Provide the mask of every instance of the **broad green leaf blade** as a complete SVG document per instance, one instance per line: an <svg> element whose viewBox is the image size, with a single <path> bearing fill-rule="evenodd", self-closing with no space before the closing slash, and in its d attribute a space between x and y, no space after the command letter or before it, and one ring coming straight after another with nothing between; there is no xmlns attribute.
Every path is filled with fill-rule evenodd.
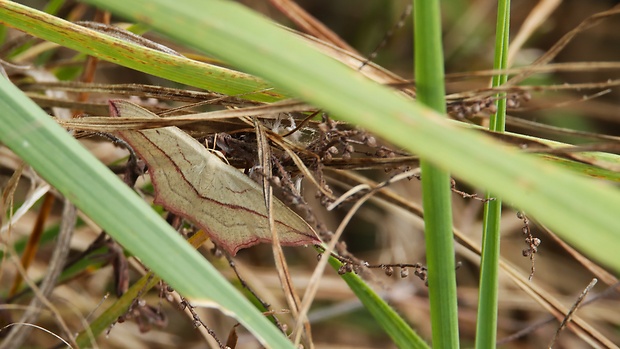
<svg viewBox="0 0 620 349"><path fill-rule="evenodd" d="M581 177L508 148L482 135L453 127L433 112L396 94L390 90L371 81L309 47L295 36L235 2L214 0L208 2L192 0L170 2L163 0L138 0L130 2L119 0L88 0L88 2L151 25L156 29L188 45L217 56L253 74L262 76L302 98L328 110L342 119L366 127L394 143L420 155L468 182L488 190L504 198L506 202L526 211L593 258L620 271L620 260L614 257L620 245L620 222L617 218L617 209L620 205L620 194L616 188Z"/></svg>
<svg viewBox="0 0 620 349"><path fill-rule="evenodd" d="M231 313L264 344L276 348L292 348L291 343L271 324L197 252L135 193L124 184L108 169L95 158L42 110L6 79L0 77L0 124L0 141L7 146L34 168L37 172L132 253L137 256L155 272L186 297L196 300L212 300Z"/></svg>

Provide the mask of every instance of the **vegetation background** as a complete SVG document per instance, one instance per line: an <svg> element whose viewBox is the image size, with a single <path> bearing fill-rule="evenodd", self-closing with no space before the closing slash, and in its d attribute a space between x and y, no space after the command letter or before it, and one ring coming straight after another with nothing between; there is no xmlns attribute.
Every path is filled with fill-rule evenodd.
<svg viewBox="0 0 620 349"><path fill-rule="evenodd" d="M422 221L392 206L370 203L363 207L348 226L343 236L350 252L371 263L424 263L425 255ZM386 348L391 341L334 271L323 275L315 303L309 315L315 344L320 348ZM447 74L492 68L496 4L491 0L443 1L443 31ZM407 4L399 1L308 1L297 2L362 54L369 55L399 20ZM533 99L510 113L520 118L560 127L618 136L618 93L616 89L601 97L578 103L584 93L580 91L546 91L534 94ZM178 310L178 300L167 302L156 290L143 297L150 306L161 308L167 319L165 327L152 324L148 333L140 333L140 326L132 321L114 325L109 334L97 341L100 348L145 348L204 347L204 339L187 314ZM532 223L533 235L543 240L534 262L536 269L532 282L569 307L594 276L555 240ZM79 328L84 317L111 302L103 297L114 289L112 266L91 266L76 277L58 286L54 291L53 301L72 328ZM423 281L411 276L407 278L388 277L378 271L364 274L364 278L425 338L431 338L427 291ZM590 15L609 9L615 1L572 1L562 1L515 58L516 66L526 65L550 48L556 41ZM620 33L616 18L610 18L599 25L581 33L557 56L555 62L617 61L620 56ZM498 340L549 318L549 313L505 277L500 277ZM235 261L245 281L266 296L276 310L286 308L269 245L264 245L241 251ZM465 348L474 344L479 268L476 258L457 246L457 261L462 263L457 273L461 343ZM412 78L412 30L408 19L403 28L397 29L378 53L374 62L408 79ZM613 292L578 310L579 315L615 343L620 343L618 297ZM522 232L523 222L509 206L502 215L502 258L516 265L525 277L530 274L530 259L521 256L526 246ZM473 239L480 240L483 203L477 200L461 198L455 194L453 212L455 226ZM94 81L101 83L140 83L180 87L167 81L101 61L97 68ZM305 289L316 262L316 252L310 249L286 248L294 283L301 293ZM616 71L598 70L585 72L538 74L527 83L541 85L606 81L613 78ZM525 336L501 345L506 348L533 348L547 346L559 325L556 320L530 328ZM211 328L220 340L225 341L236 322L217 310L197 309L200 319ZM42 241L33 264L27 271L35 281L44 274L54 245L51 241ZM24 241L31 232L38 216L39 204L12 228L11 242ZM314 198L314 191L310 189L306 196L318 216L331 230L335 230L347 210L327 213ZM82 222L71 243L72 254L85 250L100 231ZM512 4L511 33L516 33L538 2L523 0ZM125 154L107 142L87 140L94 153L107 165ZM286 17L267 2L243 1L246 5L287 26L295 27ZM545 131L508 125L508 130L575 144L584 141L572 135L552 135ZM448 83L448 93L478 89L488 86L488 78L478 78ZM410 201L421 202L419 183L415 181L393 184L393 189ZM64 18L82 8L81 20L92 20L94 13L92 9L67 0L56 15ZM3 296L8 293L17 273L12 265L4 259L0 283ZM237 280L225 259L214 257L205 247L202 252L229 280ZM588 346L566 329L558 340L557 347L584 348ZM50 335L35 330L29 340L30 347L51 347ZM62 206L59 200L44 225L47 232L57 229ZM68 49L53 51L45 67L50 69L72 55ZM3 188L15 167L8 155L3 155L1 183ZM256 347L251 335L239 329L239 348ZM53 316L46 313L37 324L59 333ZM184 48L150 32L147 37L185 53ZM384 170L364 172L376 181L388 178ZM22 201L29 188L24 182L15 194L16 202ZM41 9L48 1L21 1L26 5ZM459 189L469 193L484 193L457 181ZM591 291L591 295L601 295L608 287L601 283ZM141 266L132 264L132 280L142 273Z"/></svg>

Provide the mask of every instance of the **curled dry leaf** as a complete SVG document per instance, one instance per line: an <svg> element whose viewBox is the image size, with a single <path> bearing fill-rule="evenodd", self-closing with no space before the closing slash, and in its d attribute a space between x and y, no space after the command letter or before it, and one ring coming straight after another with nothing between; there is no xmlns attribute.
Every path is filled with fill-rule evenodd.
<svg viewBox="0 0 620 349"><path fill-rule="evenodd" d="M147 164L155 191L155 202L163 206L168 210L193 222L208 233L215 243L233 255L239 250L259 243L272 241L266 208L261 187L234 167L227 165L193 138L175 126L162 128L136 131L120 131L116 133L131 146ZM273 201L273 212L279 239L282 245L295 246L320 243L320 241L311 227L299 216L278 200ZM128 101L110 101L110 111L112 116L158 118L154 114Z"/></svg>

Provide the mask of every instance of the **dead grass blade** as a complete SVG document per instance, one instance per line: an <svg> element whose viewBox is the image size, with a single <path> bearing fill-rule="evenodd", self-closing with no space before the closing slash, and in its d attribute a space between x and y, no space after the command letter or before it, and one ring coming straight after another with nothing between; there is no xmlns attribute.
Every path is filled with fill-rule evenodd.
<svg viewBox="0 0 620 349"><path fill-rule="evenodd" d="M598 280L595 277L590 283L583 291L579 296L565 317L562 321L550 343L548 347L551 349L554 345L561 332L565 327L568 322L571 321L572 316L583 302L586 296L589 292L596 284Z"/></svg>
<svg viewBox="0 0 620 349"><path fill-rule="evenodd" d="M257 118L252 118L257 138L258 154L261 167L263 171L262 181L265 201L269 219L269 225L272 235L272 248L275 264L285 297L296 323L304 325L299 327L295 327L299 334L296 338L295 344L299 345L302 333L305 334L306 343L310 348L314 348L310 330L310 325L307 319L306 314L300 313L300 307L301 301L294 288L287 263L283 252L275 226L273 211L273 191L270 182L272 176L271 155L270 147L268 141L266 131ZM303 331L299 330L303 327Z"/></svg>
<svg viewBox="0 0 620 349"><path fill-rule="evenodd" d="M515 58L520 49L522 48L524 43L530 38L535 31L547 22L549 17L562 1L560 0L543 0L538 2L520 26L518 33L510 43L508 55L508 67L512 66Z"/></svg>
<svg viewBox="0 0 620 349"><path fill-rule="evenodd" d="M583 21L576 27L567 33L543 55L533 62L530 66L536 66L543 65L553 60L562 49L564 49L573 38L580 33L597 25L610 17L620 14L620 5L617 5L609 10L597 13L589 17ZM504 86L514 85L522 81L532 73L524 72L510 79Z"/></svg>
<svg viewBox="0 0 620 349"><path fill-rule="evenodd" d="M9 210L9 215L12 215L14 200L14 194L22 174L25 167L25 163L21 162L20 163L12 174L11 176L2 190L2 200L0 203L0 226L2 226L6 211Z"/></svg>
<svg viewBox="0 0 620 349"><path fill-rule="evenodd" d="M292 100L285 100L285 101L259 106L228 110L223 110L210 112L160 118L132 117L117 117L113 118L105 117L92 117L70 120L57 120L60 125L66 128L77 130L96 132L110 132L130 130L137 130L157 128L171 126L180 126L198 122L236 118L247 116L259 116L262 118L277 118L279 113L286 112L312 111L314 108L304 103Z"/></svg>
<svg viewBox="0 0 620 349"><path fill-rule="evenodd" d="M619 281L614 275L608 272L597 264L592 261L558 237L558 236L545 226L540 224L536 224L569 254L586 268L594 275L601 280L606 284L610 286L617 284Z"/></svg>
<svg viewBox="0 0 620 349"><path fill-rule="evenodd" d="M91 83L71 81L56 81L58 82L17 83L20 88L25 91L59 90L69 92L84 92L100 94L105 94L125 96L136 96L144 98L156 98L160 100L166 100L193 103L191 102L210 101L225 98L228 102L240 105L255 104L260 105L264 103L255 102L213 92L182 89L154 85L136 84L109 84Z"/></svg>
<svg viewBox="0 0 620 349"><path fill-rule="evenodd" d="M342 220L326 246L323 246L324 250L322 256L311 277L303 297L303 301L301 305L300 317L295 325L295 329L299 328L301 324L299 319L306 316L315 297L319 286L320 280L328 263L330 257L334 252L336 245L339 241L346 227L362 205L369 199L373 197L380 190L390 184L409 177L419 173L419 168L399 175L384 182L377 184L368 192L355 202ZM298 343L299 334L297 334L295 343Z"/></svg>
<svg viewBox="0 0 620 349"><path fill-rule="evenodd" d="M55 196L48 192L45 196L44 200L41 206L27 243L21 257L21 265L24 270L28 270L35 257L44 228L44 226L48 219L52 209L53 204L55 200ZM16 274L9 292L9 297L14 296L18 291L22 282L22 277L20 273Z"/></svg>
<svg viewBox="0 0 620 349"><path fill-rule="evenodd" d="M356 53L356 50L334 32L314 17L292 0L270 0L271 4L286 16L305 32L323 41L328 42L349 52Z"/></svg>
<svg viewBox="0 0 620 349"><path fill-rule="evenodd" d="M302 173L304 177L311 181L315 186L319 190L327 197L334 200L334 195L330 191L326 190L324 185L322 185L317 181L315 177L296 153L291 149L290 145L285 139L281 138L274 134L271 138L273 142L282 148L291 158L294 162L297 167Z"/></svg>
<svg viewBox="0 0 620 349"><path fill-rule="evenodd" d="M43 306L45 306L52 311L58 324L65 334L66 340L70 342L74 348L78 348L73 335L59 312L49 299L63 268L70 249L70 243L73 233L77 217L76 208L69 201L65 199L63 213L63 217L57 242L46 274L40 288L35 285L25 277L24 278L34 292L36 296L32 301L30 305L19 321L21 323L31 323L37 319ZM14 349L18 348L27 340L31 327L21 327L11 332L3 339L0 349ZM25 270L15 258L15 264L18 268L21 274L25 275Z"/></svg>

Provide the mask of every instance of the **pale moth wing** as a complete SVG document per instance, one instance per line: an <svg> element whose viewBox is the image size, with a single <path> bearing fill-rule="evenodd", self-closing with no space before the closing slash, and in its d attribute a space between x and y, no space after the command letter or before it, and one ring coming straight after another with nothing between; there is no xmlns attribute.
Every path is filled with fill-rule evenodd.
<svg viewBox="0 0 620 349"><path fill-rule="evenodd" d="M217 245L233 255L241 249L255 245L261 242L268 243L272 241L263 194L262 187L235 168L225 163L217 156L208 151L203 145L177 127L166 127L157 129L118 131L117 135L128 143L147 164L155 192L155 203L160 204L168 210L193 222L208 233ZM280 201L274 198L273 211L277 231L281 245L292 246L318 244L320 241L313 229L300 217ZM116 100L110 102L110 111L112 116L159 117L145 109L127 101Z"/></svg>

